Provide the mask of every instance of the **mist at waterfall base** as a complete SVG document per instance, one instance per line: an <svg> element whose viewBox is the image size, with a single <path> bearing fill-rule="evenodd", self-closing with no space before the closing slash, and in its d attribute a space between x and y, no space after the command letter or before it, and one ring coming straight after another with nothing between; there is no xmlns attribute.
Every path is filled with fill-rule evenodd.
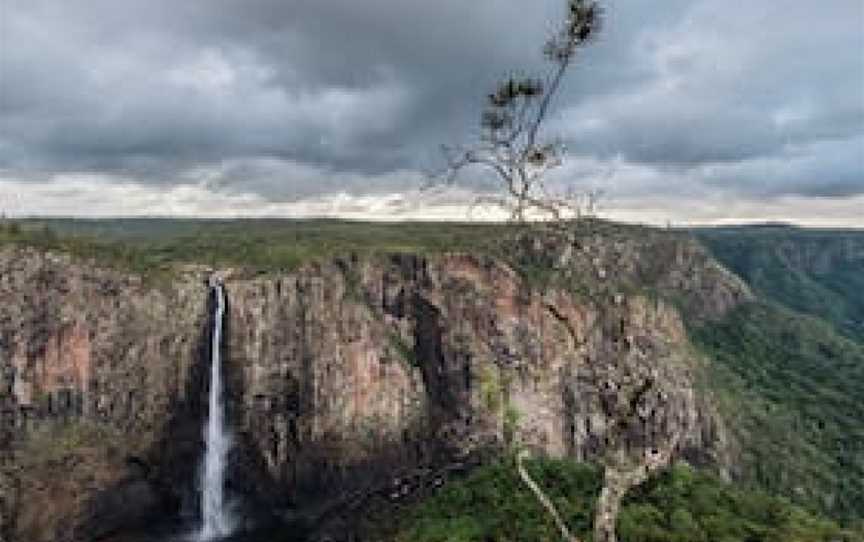
<svg viewBox="0 0 864 542"><path fill-rule="evenodd" d="M212 319L212 330L210 347L209 386L206 417L203 421L202 435L204 442L204 451L198 467L197 485L194 489L199 495L199 508L192 521L189 517L167 518L161 523L142 533L121 536L122 542L299 542L305 539L303 535L284 525L274 526L251 525L244 521L238 511L241 504L238 497L232 498L226 490L226 474L232 443L226 420L222 361L223 323L226 307L226 296L222 282L214 278L209 281L215 307Z"/></svg>

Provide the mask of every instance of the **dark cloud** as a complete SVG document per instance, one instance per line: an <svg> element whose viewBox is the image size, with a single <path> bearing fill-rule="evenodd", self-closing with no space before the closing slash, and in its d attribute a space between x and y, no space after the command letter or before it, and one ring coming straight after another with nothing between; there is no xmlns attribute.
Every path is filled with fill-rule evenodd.
<svg viewBox="0 0 864 542"><path fill-rule="evenodd" d="M149 184L174 185L197 182L227 193L251 192L278 202L340 191L358 194L391 191L417 183L419 172L435 166L437 144L469 139L485 92L504 74L542 70L539 51L564 1L446 0L431 2L328 0L90 0L83 2L33 0L0 4L0 170L5 178L44 180L59 174L81 173ZM864 193L864 8L859 2L772 2L744 4L707 0L671 0L661 4L622 0L607 3L607 24L601 37L579 60L559 100L548 130L564 135L576 163L593 165L565 170L580 178L615 178L621 191L677 192L683 183L768 197L781 194L840 195Z"/></svg>

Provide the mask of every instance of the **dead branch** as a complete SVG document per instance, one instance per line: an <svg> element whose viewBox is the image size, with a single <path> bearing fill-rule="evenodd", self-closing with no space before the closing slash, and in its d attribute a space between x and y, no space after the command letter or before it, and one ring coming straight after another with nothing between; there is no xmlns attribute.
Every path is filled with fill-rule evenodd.
<svg viewBox="0 0 864 542"><path fill-rule="evenodd" d="M552 65L551 74L544 79L524 78L509 78L500 82L495 90L487 96L487 103L480 120L481 133L479 142L474 146L444 149L446 164L445 183L452 183L462 170L475 166L493 174L503 189L504 197L495 201L509 214L511 221L522 223L532 220L554 222L580 217L592 211L594 207L582 205L581 199L550 195L545 183L547 173L563 164L564 146L558 141L541 141L540 134L554 98L560 89L565 75L574 62L578 50L589 43L598 32L602 18L602 11L597 2L592 0L567 0L567 14L559 32L548 40L544 48L544 55Z"/></svg>
<svg viewBox="0 0 864 542"><path fill-rule="evenodd" d="M535 481L530 476L523 464L523 460L529 455L527 451L523 450L516 456L517 465L517 469L521 479L529 488L538 500L553 519L560 532L563 539L567 542L581 542L570 531L552 502Z"/></svg>

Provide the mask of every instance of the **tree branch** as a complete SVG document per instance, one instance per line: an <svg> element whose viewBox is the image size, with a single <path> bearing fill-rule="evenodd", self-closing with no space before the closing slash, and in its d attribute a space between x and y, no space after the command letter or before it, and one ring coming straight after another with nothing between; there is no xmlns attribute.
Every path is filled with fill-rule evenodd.
<svg viewBox="0 0 864 542"><path fill-rule="evenodd" d="M516 456L517 465L517 469L521 479L529 488L538 500L553 519L560 532L563 539L567 542L581 542L570 531L552 502L545 494L536 482L530 476L523 464L523 460L528 456L528 452L523 450Z"/></svg>

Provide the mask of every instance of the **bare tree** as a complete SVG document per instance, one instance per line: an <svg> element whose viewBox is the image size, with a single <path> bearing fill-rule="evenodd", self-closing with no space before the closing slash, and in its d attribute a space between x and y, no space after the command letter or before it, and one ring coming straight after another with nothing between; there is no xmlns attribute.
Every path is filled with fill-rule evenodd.
<svg viewBox="0 0 864 542"><path fill-rule="evenodd" d="M520 223L533 219L545 220L553 224L591 212L596 204L596 192L579 195L574 193L554 194L548 190L546 179L549 171L561 165L565 148L560 140L542 138L541 130L553 100L559 91L568 69L573 65L578 51L592 40L598 33L602 19L602 10L595 0L567 0L567 13L561 29L547 41L543 50L546 60L551 64L550 73L544 78L509 78L500 82L494 92L488 95L487 102L480 121L481 130L480 141L468 147L444 147L447 169L446 180L451 183L463 169L473 166L483 168L492 173L502 185L503 193L479 198L476 204L492 204L508 210L511 220Z"/></svg>
<svg viewBox="0 0 864 542"><path fill-rule="evenodd" d="M567 12L560 30L546 42L543 52L551 67L545 78L507 78L489 95L480 120L481 134L478 142L470 146L444 147L447 164L445 179L450 184L466 168L477 167L491 173L504 189L499 193L478 198L474 205L490 204L506 210L512 222L523 223L536 220L538 224L558 230L567 226L571 219L593 214L600 194L596 192L553 194L547 185L548 173L561 165L565 150L561 140L544 138L542 131L553 101L560 90L566 74L575 61L578 51L597 36L603 17L599 2L592 0L566 0ZM610 421L606 448L601 459L604 469L604 481L595 512L594 542L616 542L616 522L623 498L630 489L642 483L657 470L669 464L680 439L679 430L649 446L631 450L627 442L628 426L638 418L635 408L665 413L669 408L666 391L656 378L632 379L620 373L628 364L612 363L616 370L594 367L596 387L600 390L604 382L616 383L603 389L615 391L602 403L605 413ZM520 477L555 523L565 542L578 542L543 489L530 476L522 463L529 453L522 451L517 456L516 466ZM572 330L574 342L579 342Z"/></svg>

